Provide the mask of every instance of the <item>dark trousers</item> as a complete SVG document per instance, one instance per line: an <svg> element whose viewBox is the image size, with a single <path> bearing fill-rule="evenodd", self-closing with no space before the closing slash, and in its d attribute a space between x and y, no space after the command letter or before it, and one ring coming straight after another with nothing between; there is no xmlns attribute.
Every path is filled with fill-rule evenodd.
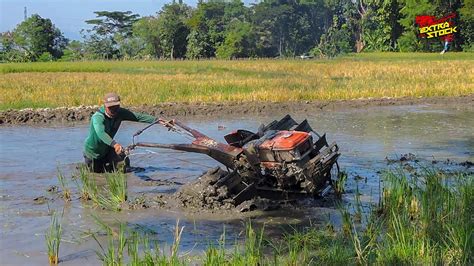
<svg viewBox="0 0 474 266"><path fill-rule="evenodd" d="M130 166L130 162L128 157L123 154L119 155L116 154L114 149L110 148L106 156L98 159L91 159L84 155L85 162L90 171L97 173L111 172L115 171L119 171L126 172L126 168Z"/></svg>

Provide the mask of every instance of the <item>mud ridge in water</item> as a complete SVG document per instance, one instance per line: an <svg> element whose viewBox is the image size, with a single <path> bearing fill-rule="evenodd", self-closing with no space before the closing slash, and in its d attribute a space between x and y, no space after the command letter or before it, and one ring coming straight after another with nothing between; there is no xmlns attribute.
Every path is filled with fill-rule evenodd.
<svg viewBox="0 0 474 266"><path fill-rule="evenodd" d="M407 98L394 98L372 99L327 101L273 102L243 102L215 103L164 103L154 106L126 107L134 111L145 112L158 117L171 117L208 116L226 116L250 114L272 114L280 112L319 112L325 110L331 111L365 107L384 106L428 104L447 105L459 104L463 106L472 106L474 103L474 93L466 96L454 97ZM70 107L34 109L12 110L0 111L0 125L37 124L70 123L68 122L87 122L92 114L98 109L98 106L81 106L79 107Z"/></svg>
<svg viewBox="0 0 474 266"><path fill-rule="evenodd" d="M266 211L278 209L292 203L284 200L270 200L261 198L256 195L251 199L236 205L231 195L224 185L218 188L213 185L221 178L227 175L228 172L217 167L204 173L194 181L183 185L178 191L172 194L163 193L158 195L149 196L144 194L128 202L128 209L135 209L159 208L168 209L181 209L191 213L204 211L209 212L247 212L257 210Z"/></svg>

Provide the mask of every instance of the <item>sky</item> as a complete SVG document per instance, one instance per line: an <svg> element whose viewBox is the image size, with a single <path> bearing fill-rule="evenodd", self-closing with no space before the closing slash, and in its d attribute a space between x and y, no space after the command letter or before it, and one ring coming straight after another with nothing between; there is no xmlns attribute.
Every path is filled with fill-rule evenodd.
<svg viewBox="0 0 474 266"><path fill-rule="evenodd" d="M11 30L24 20L24 7L27 7L27 15L38 14L44 18L49 18L63 33L66 38L73 40L77 40L81 39L80 30L89 27L84 21L95 18L94 11L131 11L142 16L155 15L161 8L164 4L172 2L172 0L78 0L0 0L0 32ZM199 0L185 0L182 2L195 7ZM245 3L253 3L253 0L244 0Z"/></svg>

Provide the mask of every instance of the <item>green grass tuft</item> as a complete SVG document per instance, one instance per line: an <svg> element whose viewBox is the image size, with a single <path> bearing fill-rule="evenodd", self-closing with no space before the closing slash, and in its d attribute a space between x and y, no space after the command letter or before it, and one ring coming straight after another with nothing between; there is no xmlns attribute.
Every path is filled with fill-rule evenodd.
<svg viewBox="0 0 474 266"><path fill-rule="evenodd" d="M46 233L45 238L47 246L47 251L49 264L52 265L57 265L59 262L59 250L61 241L62 233L62 228L61 224L58 219L57 213L55 212L54 211L51 217L51 221L50 226Z"/></svg>

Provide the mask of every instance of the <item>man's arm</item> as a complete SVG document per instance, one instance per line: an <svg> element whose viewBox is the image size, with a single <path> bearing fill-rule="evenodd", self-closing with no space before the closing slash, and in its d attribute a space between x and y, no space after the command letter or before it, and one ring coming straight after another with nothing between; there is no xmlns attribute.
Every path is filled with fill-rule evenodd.
<svg viewBox="0 0 474 266"><path fill-rule="evenodd" d="M115 142L110 135L105 132L104 119L103 114L96 114L92 116L92 122L94 130L101 141L107 145L114 147Z"/></svg>
<svg viewBox="0 0 474 266"><path fill-rule="evenodd" d="M157 119L153 116L144 113L134 112L124 108L121 108L120 113L122 119L127 121L131 121L147 123L152 123L156 121Z"/></svg>

